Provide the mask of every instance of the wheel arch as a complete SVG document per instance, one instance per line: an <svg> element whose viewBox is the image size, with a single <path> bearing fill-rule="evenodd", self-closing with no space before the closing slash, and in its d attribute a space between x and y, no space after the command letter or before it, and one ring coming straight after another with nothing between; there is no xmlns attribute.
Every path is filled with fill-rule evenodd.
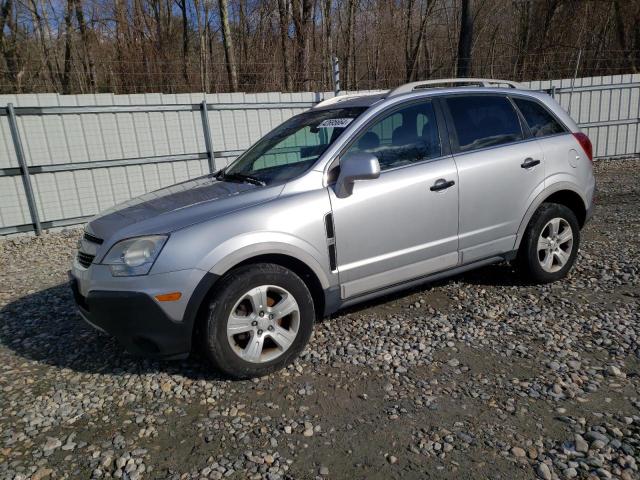
<svg viewBox="0 0 640 480"><path fill-rule="evenodd" d="M564 205L573 211L577 218L581 229L584 225L587 217L587 204L583 196L573 184L566 182L555 184L551 187L546 189L538 195L527 210L518 230L515 246L515 250L519 249L522 240L527 227L535 211L544 203L556 203Z"/></svg>
<svg viewBox="0 0 640 480"><path fill-rule="evenodd" d="M292 271L300 277L310 291L314 304L317 320L324 315L327 301L326 296L326 290L323 286L321 279L308 264L292 255L274 252L263 252L226 265L225 270L219 269L215 272L208 272L197 287L201 291L191 307L192 315L191 323L192 337L192 346L197 343L200 330L200 324L210 300L221 280L230 272L239 267L259 263L270 263L279 265Z"/></svg>
<svg viewBox="0 0 640 480"><path fill-rule="evenodd" d="M290 255L279 253L264 253L248 258L232 266L227 272L242 266L261 263L269 263L279 265L292 271L301 278L311 293L317 318L320 318L325 309L325 291L320 280L312 268L300 259Z"/></svg>

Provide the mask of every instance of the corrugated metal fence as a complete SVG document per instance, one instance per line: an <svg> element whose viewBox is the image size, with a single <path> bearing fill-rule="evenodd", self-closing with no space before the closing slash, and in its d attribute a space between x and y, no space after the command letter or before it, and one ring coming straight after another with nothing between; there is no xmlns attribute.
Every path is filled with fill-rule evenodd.
<svg viewBox="0 0 640 480"><path fill-rule="evenodd" d="M0 235L81 223L96 213L115 204L146 192L204 174L225 166L242 151L270 130L291 116L307 109L333 93L266 93L262 94L178 94L115 95L107 94L64 96L53 94L21 95L0 95ZM640 74L538 82L530 82L529 88L549 90L592 139L597 157L629 156L639 153Z"/></svg>

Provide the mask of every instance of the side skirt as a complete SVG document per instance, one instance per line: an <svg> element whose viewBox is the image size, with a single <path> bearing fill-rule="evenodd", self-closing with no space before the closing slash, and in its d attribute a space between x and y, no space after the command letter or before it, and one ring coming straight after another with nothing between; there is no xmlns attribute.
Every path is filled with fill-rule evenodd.
<svg viewBox="0 0 640 480"><path fill-rule="evenodd" d="M514 258L517 252L513 251L499 256L495 256L483 259L440 272L420 277L403 282L395 284L346 299L340 299L340 288L335 288L325 291L325 317L343 308L354 305L379 297L420 285L450 277L481 267L505 261L509 261Z"/></svg>

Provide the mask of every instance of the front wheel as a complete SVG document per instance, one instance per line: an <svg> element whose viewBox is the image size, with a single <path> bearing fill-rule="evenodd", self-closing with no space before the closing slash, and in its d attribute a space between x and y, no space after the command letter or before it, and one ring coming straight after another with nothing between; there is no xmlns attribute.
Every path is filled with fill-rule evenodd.
<svg viewBox="0 0 640 480"><path fill-rule="evenodd" d="M572 210L562 204L544 203L535 213L529 223L523 239L519 254L520 265L530 278L539 283L549 283L565 277L573 265L578 251L580 239L580 228L576 217Z"/></svg>
<svg viewBox="0 0 640 480"><path fill-rule="evenodd" d="M222 280L220 288L211 301L205 322L204 337L206 354L218 370L233 378L249 378L262 376L287 366L299 355L306 345L311 335L315 318L314 304L307 286L294 272L275 264L252 264L235 269Z"/></svg>

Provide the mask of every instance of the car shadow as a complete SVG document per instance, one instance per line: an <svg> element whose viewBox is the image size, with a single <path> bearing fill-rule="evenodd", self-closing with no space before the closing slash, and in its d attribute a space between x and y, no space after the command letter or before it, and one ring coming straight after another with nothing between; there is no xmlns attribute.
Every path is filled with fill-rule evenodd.
<svg viewBox="0 0 640 480"><path fill-rule="evenodd" d="M196 349L188 359L180 360L146 359L129 354L114 338L91 327L77 313L69 284L65 283L29 294L10 302L0 310L0 343L22 357L54 366L80 372L120 375L162 372L181 375L196 380L226 380L216 373L205 358ZM341 310L335 316L371 308L418 292L425 291L457 281L477 286L524 286L528 285L507 263L490 266L381 297Z"/></svg>
<svg viewBox="0 0 640 480"><path fill-rule="evenodd" d="M185 360L169 360L141 358L130 354L112 337L91 327L77 313L69 284L63 283L22 297L9 303L0 310L0 343L20 356L32 360L78 372L120 375L164 372L171 375L178 374L194 380L223 380L224 378L215 372L205 358L201 358L197 352Z"/></svg>

